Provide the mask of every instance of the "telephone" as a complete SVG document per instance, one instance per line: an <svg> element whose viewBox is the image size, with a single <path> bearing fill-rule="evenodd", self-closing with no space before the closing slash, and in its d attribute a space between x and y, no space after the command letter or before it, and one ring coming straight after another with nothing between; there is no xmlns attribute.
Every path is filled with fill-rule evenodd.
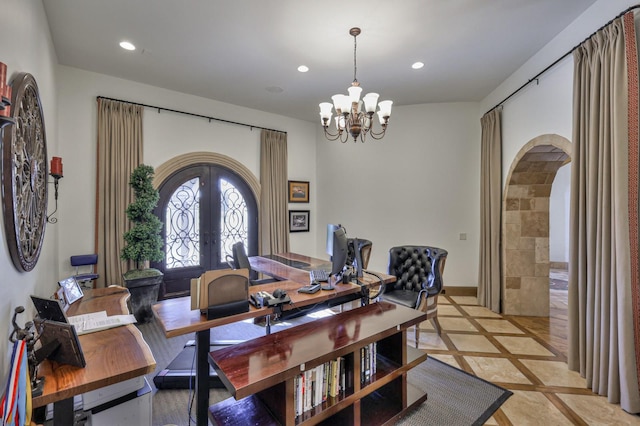
<svg viewBox="0 0 640 426"><path fill-rule="evenodd" d="M265 291L260 291L250 295L250 303L257 308L261 308L269 305L269 301L275 299L272 295Z"/></svg>
<svg viewBox="0 0 640 426"><path fill-rule="evenodd" d="M276 307L291 302L291 300L285 291L281 289L277 289L273 291L273 295L265 291L260 291L256 293L250 295L249 302L257 308L268 307Z"/></svg>

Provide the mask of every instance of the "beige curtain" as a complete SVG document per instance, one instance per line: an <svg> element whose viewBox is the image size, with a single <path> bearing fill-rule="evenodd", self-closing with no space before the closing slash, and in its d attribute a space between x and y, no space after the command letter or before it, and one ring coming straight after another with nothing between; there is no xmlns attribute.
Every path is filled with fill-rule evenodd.
<svg viewBox="0 0 640 426"><path fill-rule="evenodd" d="M502 166L501 114L500 108L495 108L484 115L481 120L482 133L481 140L481 153L480 198L481 204L480 215L480 258L478 284L478 303L499 314L501 307L501 242L502 178L501 172Z"/></svg>
<svg viewBox="0 0 640 426"><path fill-rule="evenodd" d="M287 183L287 134L281 132L266 130L261 130L261 153L260 176L261 189L260 212L260 232L261 236L260 247L260 254L267 254L289 252L288 212Z"/></svg>
<svg viewBox="0 0 640 426"><path fill-rule="evenodd" d="M130 175L134 168L141 164L143 159L143 138L142 121L143 107L126 103L98 98L98 135L96 221L96 250L99 259L98 268L99 279L96 286L101 287L116 284L122 284L122 275L129 267L126 262L120 260L120 253L124 244L123 235L129 228L129 222L125 213L126 208L134 199L132 191L128 184Z"/></svg>
<svg viewBox="0 0 640 426"><path fill-rule="evenodd" d="M588 386L597 394L606 395L611 403L620 403L624 410L634 413L640 411L634 330L639 324L633 315L630 246L630 232L637 234L637 227L630 230L629 215L629 164L637 168L637 157L629 163L629 142L637 147L638 97L637 74L637 56L632 13L623 18L619 18L586 41L574 51L573 150L571 186L569 286L569 367L586 378ZM626 52L636 56L630 62L625 59Z"/></svg>

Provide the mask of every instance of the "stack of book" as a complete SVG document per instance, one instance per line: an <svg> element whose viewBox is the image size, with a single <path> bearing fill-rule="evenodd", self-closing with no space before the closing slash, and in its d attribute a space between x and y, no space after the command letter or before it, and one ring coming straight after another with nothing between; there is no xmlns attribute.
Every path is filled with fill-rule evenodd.
<svg viewBox="0 0 640 426"><path fill-rule="evenodd" d="M333 398L345 392L345 362L343 356L303 372L295 377L295 395L294 399L295 405L296 417L316 406L320 405L329 398Z"/></svg>

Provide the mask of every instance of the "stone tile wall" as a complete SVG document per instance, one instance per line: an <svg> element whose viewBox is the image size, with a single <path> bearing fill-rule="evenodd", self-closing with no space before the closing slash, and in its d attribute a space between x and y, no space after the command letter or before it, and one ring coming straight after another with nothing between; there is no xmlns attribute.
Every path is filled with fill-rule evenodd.
<svg viewBox="0 0 640 426"><path fill-rule="evenodd" d="M515 159L505 190L503 220L503 312L508 315L549 316L549 200L552 184L558 169L568 161L569 157L562 149L552 145L543 144L531 146Z"/></svg>

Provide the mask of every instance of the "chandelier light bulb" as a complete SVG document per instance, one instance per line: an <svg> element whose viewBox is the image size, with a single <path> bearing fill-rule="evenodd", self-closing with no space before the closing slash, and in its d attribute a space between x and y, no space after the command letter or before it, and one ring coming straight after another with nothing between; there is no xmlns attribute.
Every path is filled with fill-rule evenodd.
<svg viewBox="0 0 640 426"><path fill-rule="evenodd" d="M319 104L320 110L320 116L323 118L331 118L333 105L328 102L324 102Z"/></svg>
<svg viewBox="0 0 640 426"><path fill-rule="evenodd" d="M384 116L388 117L391 115L391 111L393 102L390 100L384 100L386 101L382 101L378 104L380 111L383 115Z"/></svg>
<svg viewBox="0 0 640 426"><path fill-rule="evenodd" d="M365 110L367 113L371 113L375 112L379 95L376 93L371 92L366 95L365 95L363 99L365 106Z"/></svg>
<svg viewBox="0 0 640 426"><path fill-rule="evenodd" d="M351 103L358 103L360 99L361 91L362 93L362 88L358 86L352 86L348 88L348 91Z"/></svg>

